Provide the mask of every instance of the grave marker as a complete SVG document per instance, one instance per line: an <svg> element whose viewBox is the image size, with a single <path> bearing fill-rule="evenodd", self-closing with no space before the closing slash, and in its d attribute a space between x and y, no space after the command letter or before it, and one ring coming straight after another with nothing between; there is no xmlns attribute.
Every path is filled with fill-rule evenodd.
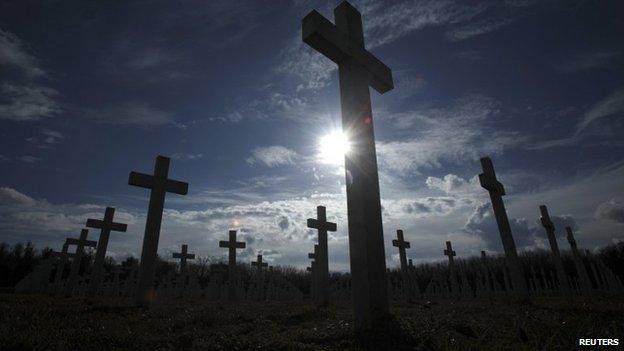
<svg viewBox="0 0 624 351"><path fill-rule="evenodd" d="M60 293L61 289L62 276L69 257L70 258L74 258L76 254L68 253L69 243L67 238L64 244L63 244L61 253L60 254L60 260L57 266L54 278L53 287L51 293L56 294Z"/></svg>
<svg viewBox="0 0 624 351"><path fill-rule="evenodd" d="M87 296L94 296L99 287L102 282L105 257L110 234L111 231L126 232L127 228L126 224L113 222L115 208L111 207L107 207L105 211L104 220L91 219L87 219L86 227L101 229L97 245L92 274L89 287L87 291Z"/></svg>
<svg viewBox="0 0 624 351"><path fill-rule="evenodd" d="M67 283L65 290L65 296L70 297L78 281L79 276L78 276L81 263L84 252L84 247L96 247L98 242L94 241L87 240L88 233L88 229L82 229L79 239L71 238L66 239L66 242L70 245L75 245L77 246L73 261L71 266L69 275Z"/></svg>
<svg viewBox="0 0 624 351"><path fill-rule="evenodd" d="M410 248L410 242L405 241L404 239L403 230L397 230L397 239L392 241L393 246L398 248L399 250L400 262L401 272L406 273L408 268L407 263L406 252L405 248Z"/></svg>
<svg viewBox="0 0 624 351"><path fill-rule="evenodd" d="M547 234L548 239L551 249L551 251L557 274L559 280L560 288L563 293L567 295L570 293L570 290L566 280L567 275L563 266L559 249L555 233L555 228L553 223L550 218L547 207L541 204L540 209L541 216L540 220Z"/></svg>
<svg viewBox="0 0 624 351"><path fill-rule="evenodd" d="M571 227L567 226L566 229L568 242L570 245L577 272L579 276L579 282L581 286L581 290L584 295L589 296L593 295L593 287L587 271L577 247L577 244Z"/></svg>
<svg viewBox="0 0 624 351"><path fill-rule="evenodd" d="M257 267L258 272L262 273L262 267L267 267L269 263L263 262L263 256L260 254L258 254L257 257L257 261L255 261L251 262L251 265Z"/></svg>
<svg viewBox="0 0 624 351"><path fill-rule="evenodd" d="M318 304L324 306L329 305L329 280L328 257L328 241L327 236L329 231L335 232L337 228L335 223L329 222L326 219L326 208L323 206L317 206L317 218L315 219L311 218L307 219L307 227L317 229L318 233L318 248L315 252L316 272L317 281L316 281L318 292Z"/></svg>
<svg viewBox="0 0 624 351"><path fill-rule="evenodd" d="M195 254L188 254L188 245L183 243L180 253L173 253L172 256L174 258L180 259L180 268L179 272L180 278L180 285L179 283L180 292L182 292L183 287L187 284L187 259L195 259Z"/></svg>
<svg viewBox="0 0 624 351"><path fill-rule="evenodd" d="M355 326L358 332L376 326L377 322L388 314L388 302L386 269L379 185L369 85L382 94L393 88L392 71L365 49L361 15L352 5L345 1L334 9L335 25L314 10L302 19L302 40L316 50L338 64L343 131L347 134L353 146L345 160L350 264L351 268Z"/></svg>
<svg viewBox="0 0 624 351"><path fill-rule="evenodd" d="M454 257L456 256L456 252L452 248L451 241L446 241L446 250L443 251L444 255L448 256L448 260L449 272L451 288L452 292L451 293L452 295L459 296L458 280L455 268L454 261Z"/></svg>
<svg viewBox="0 0 624 351"><path fill-rule="evenodd" d="M235 282L237 281L236 276L236 249L243 249L247 246L245 242L237 242L236 239L237 230L229 230L229 241L220 241L218 245L222 248L228 248L228 269L229 281L231 282L228 286L228 301L234 301L237 299L236 294L236 286Z"/></svg>
<svg viewBox="0 0 624 351"><path fill-rule="evenodd" d="M488 156L480 159L483 172L479 176L481 186L486 189L489 193L493 210L498 227L505 254L505 259L510 272L514 291L517 297L524 298L528 298L528 288L525 281L521 264L518 257L508 218L502 197L505 195L504 185L497 180L492 161Z"/></svg>
<svg viewBox="0 0 624 351"><path fill-rule="evenodd" d="M162 216L164 208L165 194L169 192L182 195L186 195L188 191L188 183L168 179L170 159L163 156L157 156L153 175L131 172L129 176L129 185L151 189L150 194L150 198L143 241L137 288L135 299L135 303L140 306L147 306L154 299L154 283L155 269Z"/></svg>

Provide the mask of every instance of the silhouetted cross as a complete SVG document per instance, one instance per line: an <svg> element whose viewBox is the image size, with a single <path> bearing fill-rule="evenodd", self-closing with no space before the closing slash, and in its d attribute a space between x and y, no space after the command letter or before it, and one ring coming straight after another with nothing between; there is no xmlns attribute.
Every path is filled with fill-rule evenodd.
<svg viewBox="0 0 624 351"><path fill-rule="evenodd" d="M257 257L257 261L251 263L251 265L256 266L259 271L263 270L262 269L262 267L267 267L268 265L268 263L262 261L263 258L261 254L258 254Z"/></svg>
<svg viewBox="0 0 624 351"><path fill-rule="evenodd" d="M404 239L404 235L402 230L397 230L397 239L393 240L392 242L393 246L398 248L399 250L401 270L405 272L407 269L407 267L406 248L410 248L410 242L405 241Z"/></svg>

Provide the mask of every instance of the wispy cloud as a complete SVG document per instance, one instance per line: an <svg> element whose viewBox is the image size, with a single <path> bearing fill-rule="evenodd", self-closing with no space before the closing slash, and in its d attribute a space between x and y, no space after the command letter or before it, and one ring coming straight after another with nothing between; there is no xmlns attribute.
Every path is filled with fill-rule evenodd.
<svg viewBox="0 0 624 351"><path fill-rule="evenodd" d="M46 129L42 129L38 135L27 138L26 141L27 141L41 148L49 148L54 144L58 143L64 139L64 135L60 132L52 130Z"/></svg>
<svg viewBox="0 0 624 351"><path fill-rule="evenodd" d="M0 80L1 84L0 89L4 98L0 106L0 119L20 121L30 121L52 116L61 111L57 101L58 93L53 89L43 84L39 80L48 76L45 70L41 68L36 58L30 52L28 47L14 34L0 29L0 66L17 74L3 76Z"/></svg>
<svg viewBox="0 0 624 351"><path fill-rule="evenodd" d="M573 134L568 137L557 139L544 141L535 143L528 147L530 149L544 149L554 147L558 147L570 145L578 143L585 135L584 131L598 120L624 113L624 89L620 89L613 92L593 105L582 115L579 121L575 126Z"/></svg>
<svg viewBox="0 0 624 351"><path fill-rule="evenodd" d="M487 33L495 30L501 27L506 26L514 21L510 18L496 18L494 19L489 19L482 21L468 24L454 28L448 31L447 35L451 40L456 41L464 40L473 37Z"/></svg>
<svg viewBox="0 0 624 351"><path fill-rule="evenodd" d="M601 67L608 66L615 62L618 57L620 57L620 52L616 51L600 51L598 52L586 53L566 58L564 61L556 65L555 68L564 72L579 72Z"/></svg>
<svg viewBox="0 0 624 351"><path fill-rule="evenodd" d="M323 88L329 85L332 72L337 69L336 65L308 46L301 41L301 34L290 40L289 45L281 52L281 62L276 68L276 73L296 77L300 83L296 87L296 91L308 90L315 91Z"/></svg>
<svg viewBox="0 0 624 351"><path fill-rule="evenodd" d="M416 0L384 1L361 0L353 2L362 14L366 47L372 49L392 43L410 34L427 27L438 27L445 31L449 40L457 41L494 31L513 22L516 18L524 14L519 9L535 5L534 1L510 1L502 3L497 1L484 1L476 3L467 3L463 1L445 0ZM277 67L277 72L298 78L300 82L297 86L297 91L306 90L315 91L323 88L330 84L331 73L337 68L335 64L301 42L301 32L291 39L281 55L281 60ZM331 10L333 4L326 2L304 2L296 4L300 11L306 12L316 8L332 20Z"/></svg>
<svg viewBox="0 0 624 351"><path fill-rule="evenodd" d="M379 163L381 168L385 168L405 176L424 168L439 167L442 161L464 162L468 160L474 160L486 154L498 154L507 148L516 146L524 142L525 138L512 131L505 131L488 126L488 121L499 115L501 106L498 102L486 96L480 95L468 95L457 99L450 107L432 108L426 108L408 113L386 116L389 122L402 129L409 128L419 135L403 140L384 142L378 142Z"/></svg>
<svg viewBox="0 0 624 351"><path fill-rule="evenodd" d="M255 148L252 152L252 156L246 159L247 163L251 165L255 164L257 162L261 162L265 165L269 167L275 167L285 165L290 165L294 164L294 161L298 158L298 154L293 150L287 148L283 146L276 145L276 146L261 147Z"/></svg>
<svg viewBox="0 0 624 351"><path fill-rule="evenodd" d="M175 153L171 155L172 158L178 160L195 160L203 157L203 154L201 153L194 154L188 153Z"/></svg>
<svg viewBox="0 0 624 351"><path fill-rule="evenodd" d="M586 112L581 120L576 126L575 133L577 135L581 132L591 123L599 119L617 114L624 111L624 89L621 89L614 92L597 103Z"/></svg>
<svg viewBox="0 0 624 351"><path fill-rule="evenodd" d="M22 73L30 78L46 76L47 74L39 65L36 58L29 53L26 45L13 33L0 29L0 65L5 66L10 66L17 69Z"/></svg>
<svg viewBox="0 0 624 351"><path fill-rule="evenodd" d="M16 157L16 159L25 163L27 163L31 164L39 161L40 159L40 158L29 155L26 155L22 156Z"/></svg>
<svg viewBox="0 0 624 351"><path fill-rule="evenodd" d="M151 127L175 123L171 114L163 110L157 108L145 102L139 101L129 101L123 103L111 105L101 109L85 109L83 114L86 118L90 118L97 122L106 124L123 125L136 125L146 127Z"/></svg>
<svg viewBox="0 0 624 351"><path fill-rule="evenodd" d="M36 200L12 188L6 187L0 187L0 206L14 205L17 206L31 206L36 204L37 202Z"/></svg>
<svg viewBox="0 0 624 351"><path fill-rule="evenodd" d="M464 23L487 10L490 5L483 2L475 5L445 0L409 1L402 1L385 3L376 1L365 1L361 8L362 14L365 19L365 34L367 38L367 47L372 48L390 43L410 33L428 26L450 25Z"/></svg>
<svg viewBox="0 0 624 351"><path fill-rule="evenodd" d="M186 72L183 70L188 64L188 60L179 53L172 49L161 46L145 44L144 42L139 42L133 41L128 38L124 38L114 43L113 43L103 56L102 61L105 70L110 74L116 75L119 79L123 79L133 81L146 81L155 82L178 79L188 76L190 72Z"/></svg>
<svg viewBox="0 0 624 351"><path fill-rule="evenodd" d="M54 89L39 85L33 84L24 85L9 83L2 83L0 89L4 97L9 101L0 105L0 119L20 121L28 121L37 120L54 115L61 110L56 98L58 94Z"/></svg>

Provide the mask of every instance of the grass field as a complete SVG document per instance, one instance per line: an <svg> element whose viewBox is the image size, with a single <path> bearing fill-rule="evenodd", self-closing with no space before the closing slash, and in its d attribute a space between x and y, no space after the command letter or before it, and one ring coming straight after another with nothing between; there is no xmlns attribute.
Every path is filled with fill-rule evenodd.
<svg viewBox="0 0 624 351"><path fill-rule="evenodd" d="M304 304L281 304L277 303L228 305L201 301L187 301L155 306L147 310L130 307L125 301L68 299L59 300L41 296L26 296L0 294L0 350L288 350L355 350L359 349L390 350L574 350L578 338L620 338L624 337L624 300L595 300L591 302L575 301L539 300L531 303L509 302L457 302L425 303L392 307L393 318L385 329L374 335L366 335L365 343L356 343L352 329L350 306L334 307L319 310Z"/></svg>

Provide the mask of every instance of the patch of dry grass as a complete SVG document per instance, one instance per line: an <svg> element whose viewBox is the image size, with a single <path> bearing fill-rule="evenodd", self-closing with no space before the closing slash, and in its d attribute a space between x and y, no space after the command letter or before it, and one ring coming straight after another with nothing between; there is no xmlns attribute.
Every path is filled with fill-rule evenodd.
<svg viewBox="0 0 624 351"><path fill-rule="evenodd" d="M155 306L147 310L130 307L126 301L66 299L57 300L43 296L22 296L6 294L0 296L0 350L292 350L354 350L366 347L370 349L447 350L572 350L578 337L621 338L624 333L624 300L579 301L539 300L531 303L509 302L447 302L394 306L392 310L394 318L388 321L387 327L375 335L367 334L365 344L356 343L353 333L350 306L336 306L319 310L305 304L290 304L280 303L227 305L222 303L207 303L203 301L187 301Z"/></svg>

